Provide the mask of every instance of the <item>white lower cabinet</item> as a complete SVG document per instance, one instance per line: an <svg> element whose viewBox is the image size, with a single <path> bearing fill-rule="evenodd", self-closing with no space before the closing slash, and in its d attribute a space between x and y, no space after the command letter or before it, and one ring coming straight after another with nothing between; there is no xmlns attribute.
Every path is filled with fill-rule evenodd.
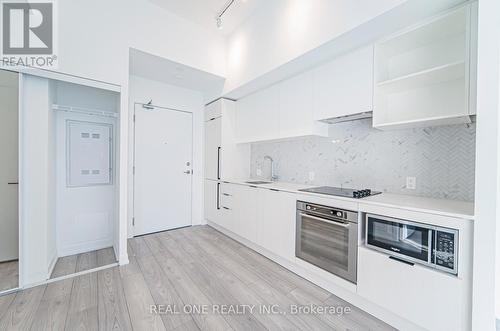
<svg viewBox="0 0 500 331"><path fill-rule="evenodd" d="M219 207L220 217L218 225L219 225L231 231L234 231L236 220L236 215L234 199L234 188L236 185L228 183L220 183L219 192Z"/></svg>
<svg viewBox="0 0 500 331"><path fill-rule="evenodd" d="M470 291L463 273L458 277L417 264L412 265L391 259L385 254L360 246L358 250L358 259L357 286L353 291L367 300L415 324L415 328L424 328L428 330L470 330ZM296 195L297 194L265 188L205 180L205 218L223 228L259 246L280 258L295 262Z"/></svg>
<svg viewBox="0 0 500 331"><path fill-rule="evenodd" d="M285 259L294 260L295 256L295 224L296 194L237 184L220 183L219 194L219 209L217 209L217 182L207 180L205 187L205 215L206 219L218 225L251 242L256 244Z"/></svg>
<svg viewBox="0 0 500 331"><path fill-rule="evenodd" d="M279 256L289 260L293 260L295 256L295 228L296 194L266 189L260 189L257 198L257 230L256 243L266 249Z"/></svg>
<svg viewBox="0 0 500 331"><path fill-rule="evenodd" d="M357 291L359 295L428 330L466 330L470 328L467 316L469 315L465 308L468 301L462 280L456 276L450 275L416 264L412 266L389 258L389 256L363 247L359 247L358 256L358 276Z"/></svg>
<svg viewBox="0 0 500 331"><path fill-rule="evenodd" d="M234 221L235 223L232 231L238 235L252 242L256 242L256 231L257 209L257 199L259 190L258 188L240 185L235 185L234 194L235 215Z"/></svg>
<svg viewBox="0 0 500 331"><path fill-rule="evenodd" d="M220 222L220 213L218 209L218 203L217 199L218 191L218 181L206 179L204 187L204 215L206 220L219 224Z"/></svg>

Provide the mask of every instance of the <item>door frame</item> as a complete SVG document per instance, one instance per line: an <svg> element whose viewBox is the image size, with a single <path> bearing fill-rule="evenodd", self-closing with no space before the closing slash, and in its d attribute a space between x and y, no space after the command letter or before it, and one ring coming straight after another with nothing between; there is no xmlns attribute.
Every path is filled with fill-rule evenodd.
<svg viewBox="0 0 500 331"><path fill-rule="evenodd" d="M148 108L153 109L157 108L162 110L179 112L191 115L191 168L193 170L194 155L194 116L193 112L188 111L174 108L155 105L150 103L134 102L133 105L133 116L132 121L133 125L132 144L132 186L132 203L131 228L131 236L129 235L128 237L133 237L141 235L136 233L135 224L135 202L136 178L135 174L136 158L136 111L137 107ZM192 226L193 222L193 199L194 179L192 170L191 177L192 175L191 186L191 196L190 209L191 207L190 225L188 226Z"/></svg>

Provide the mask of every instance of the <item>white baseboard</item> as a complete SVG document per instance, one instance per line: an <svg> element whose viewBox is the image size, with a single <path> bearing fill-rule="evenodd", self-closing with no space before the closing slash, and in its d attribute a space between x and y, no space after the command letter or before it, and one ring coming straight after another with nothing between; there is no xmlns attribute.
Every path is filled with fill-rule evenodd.
<svg viewBox="0 0 500 331"><path fill-rule="evenodd" d="M117 244L113 245L113 248L112 246L115 255L115 259L116 259L118 263L120 256L118 253L117 245L115 245Z"/></svg>
<svg viewBox="0 0 500 331"><path fill-rule="evenodd" d="M47 280L47 276L46 272L39 272L41 273L29 274L31 275L26 275L23 283L20 288L25 289L38 286L41 285L46 284Z"/></svg>
<svg viewBox="0 0 500 331"><path fill-rule="evenodd" d="M48 272L47 279L49 279L52 274L53 271L57 262L58 258L57 254L54 254L48 268Z"/></svg>
<svg viewBox="0 0 500 331"><path fill-rule="evenodd" d="M120 262L118 262L120 266L126 265L129 264L128 254L127 256L122 256L124 255L120 256L119 261Z"/></svg>
<svg viewBox="0 0 500 331"><path fill-rule="evenodd" d="M113 242L112 238L106 238L106 239L78 244L65 247L59 246L58 249L58 256L61 257L89 252L106 248L113 247Z"/></svg>

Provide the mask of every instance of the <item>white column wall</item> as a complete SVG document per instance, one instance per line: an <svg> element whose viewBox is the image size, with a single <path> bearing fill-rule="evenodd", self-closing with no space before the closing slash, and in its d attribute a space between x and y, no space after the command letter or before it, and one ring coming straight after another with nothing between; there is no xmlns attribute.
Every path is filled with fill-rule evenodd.
<svg viewBox="0 0 500 331"><path fill-rule="evenodd" d="M24 75L22 79L21 91L22 95L21 104L20 139L20 189L21 253L20 259L21 267L21 286L30 286L47 280L49 270L48 261L50 262L47 230L54 217L53 212L54 197L51 193L50 173L54 163L50 158L50 138L47 133L51 127L49 112L49 82L46 78Z"/></svg>
<svg viewBox="0 0 500 331"><path fill-rule="evenodd" d="M499 85L500 1L496 0L479 0L478 39L477 96L476 156L475 208L474 251L472 321L472 330L495 330L495 254L496 226L498 215L499 188L498 183L499 161L499 95Z"/></svg>

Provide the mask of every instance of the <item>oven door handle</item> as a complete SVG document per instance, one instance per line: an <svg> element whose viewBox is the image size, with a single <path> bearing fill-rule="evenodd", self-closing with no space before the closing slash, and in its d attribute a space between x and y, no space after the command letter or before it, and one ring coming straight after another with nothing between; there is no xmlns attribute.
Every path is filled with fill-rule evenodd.
<svg viewBox="0 0 500 331"><path fill-rule="evenodd" d="M322 222L330 224L336 226L340 227L345 228L349 227L350 224L348 223L344 223L333 221L326 219L314 216L308 214L300 213L300 216L309 218Z"/></svg>

